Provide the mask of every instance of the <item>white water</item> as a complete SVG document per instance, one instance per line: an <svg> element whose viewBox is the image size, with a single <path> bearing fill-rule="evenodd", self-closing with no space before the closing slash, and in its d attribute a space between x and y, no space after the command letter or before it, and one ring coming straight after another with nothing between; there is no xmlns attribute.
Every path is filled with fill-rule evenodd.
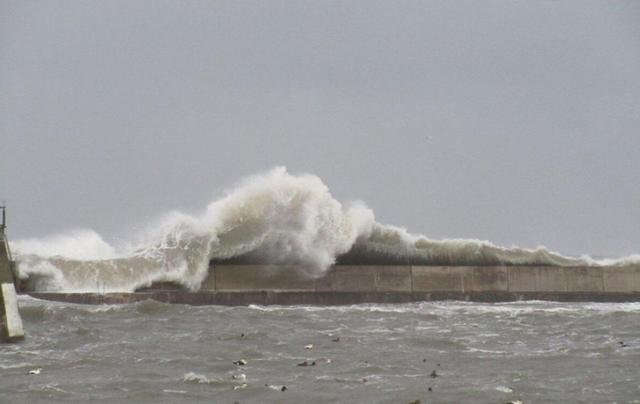
<svg viewBox="0 0 640 404"><path fill-rule="evenodd" d="M176 212L169 213L139 241L121 249L111 246L93 230L82 230L42 239L18 240L10 244L19 262L18 271L21 278L28 279L37 290L89 292L131 291L156 281L174 281L196 291L207 274L210 260L222 260L247 256L253 261L277 264L295 264L310 277L320 277L339 256L348 252L349 261L373 263L394 262L451 265L640 265L640 256L598 261L588 257L570 258L540 247L534 250L499 247L485 241L463 239L433 240L421 235L414 235L401 228L377 223L371 210L359 201L345 205L334 199L326 186L318 177L311 175L291 175L281 166L266 173L248 178L222 198L211 203L203 214L197 216Z"/></svg>

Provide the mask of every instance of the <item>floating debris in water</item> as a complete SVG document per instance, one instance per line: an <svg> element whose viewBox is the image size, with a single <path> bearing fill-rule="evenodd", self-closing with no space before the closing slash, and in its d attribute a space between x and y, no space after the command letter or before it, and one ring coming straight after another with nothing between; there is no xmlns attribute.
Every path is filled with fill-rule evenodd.
<svg viewBox="0 0 640 404"><path fill-rule="evenodd" d="M439 376L440 375L438 375L436 370L433 370L430 375L431 378L435 378Z"/></svg>
<svg viewBox="0 0 640 404"><path fill-rule="evenodd" d="M313 344L309 344L304 347L307 350L312 350L313 348Z"/></svg>
<svg viewBox="0 0 640 404"><path fill-rule="evenodd" d="M238 366L245 366L247 363L247 361L243 359L239 359L241 360L235 361L232 363Z"/></svg>
<svg viewBox="0 0 640 404"><path fill-rule="evenodd" d="M310 363L306 360L302 362L297 364L297 366L302 367L312 366L316 366L316 362L314 361Z"/></svg>
<svg viewBox="0 0 640 404"><path fill-rule="evenodd" d="M283 386L265 384L265 387L267 387L273 390L284 392L288 390L288 389L286 386L282 385Z"/></svg>
<svg viewBox="0 0 640 404"><path fill-rule="evenodd" d="M246 381L246 374L241 374L237 375L232 375L232 379L235 380Z"/></svg>
<svg viewBox="0 0 640 404"><path fill-rule="evenodd" d="M332 342L340 342L340 338L339 336L337 337L333 339L332 338Z"/></svg>
<svg viewBox="0 0 640 404"><path fill-rule="evenodd" d="M234 386L233 390L243 389L247 387L248 386L247 383L244 383L236 386Z"/></svg>
<svg viewBox="0 0 640 404"><path fill-rule="evenodd" d="M28 374L33 375L39 375L41 373L42 369L43 368L35 368L37 369L30 370L28 373Z"/></svg>

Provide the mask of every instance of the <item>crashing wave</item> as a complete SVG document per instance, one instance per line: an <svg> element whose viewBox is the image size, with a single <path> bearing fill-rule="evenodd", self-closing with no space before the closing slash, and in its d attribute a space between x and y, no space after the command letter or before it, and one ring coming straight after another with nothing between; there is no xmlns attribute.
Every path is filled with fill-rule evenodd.
<svg viewBox="0 0 640 404"><path fill-rule="evenodd" d="M176 212L168 214L134 246L118 249L108 244L96 233L90 230L75 231L71 234L42 239L18 240L11 244L19 263L19 277L29 282L31 290L94 292L132 291L155 282L173 282L195 291L207 275L210 262L243 262L277 264L293 264L310 277L321 277L333 263L358 264L486 265L546 265L557 266L588 265L640 265L640 257L636 256L617 260L597 261L587 257L573 259L540 247L534 250L496 246L486 241L462 239L432 240L420 235L413 235L400 228L377 223L371 210L360 201L344 205L333 198L326 185L315 175L291 175L281 166L266 173L248 178L222 198L211 203L203 213L197 216Z"/></svg>

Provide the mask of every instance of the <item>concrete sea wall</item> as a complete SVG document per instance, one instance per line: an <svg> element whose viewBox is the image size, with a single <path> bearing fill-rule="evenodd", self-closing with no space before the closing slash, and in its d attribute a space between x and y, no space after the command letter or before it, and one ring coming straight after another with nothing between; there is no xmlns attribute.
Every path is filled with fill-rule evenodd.
<svg viewBox="0 0 640 404"><path fill-rule="evenodd" d="M323 278L313 279L299 275L303 271L294 267L281 267L257 265L220 265L213 268L200 288L204 291L269 290L284 290L330 292L455 292L463 293L474 292L566 292L619 293L640 292L640 268L632 267L576 267L492 266L470 267L414 266L333 266Z"/></svg>
<svg viewBox="0 0 640 404"><path fill-rule="evenodd" d="M302 276L303 269L289 266L247 265L214 265L198 292L177 290L169 284L163 283L135 293L92 294L30 293L33 297L80 303L124 303L150 299L173 303L236 305L259 304L314 304L325 305L371 303L394 303L435 300L462 300L491 302L525 300L586 301L640 301L640 268L626 267L569 267L499 266L493 267L389 266L338 265L331 268L324 277L317 279Z"/></svg>

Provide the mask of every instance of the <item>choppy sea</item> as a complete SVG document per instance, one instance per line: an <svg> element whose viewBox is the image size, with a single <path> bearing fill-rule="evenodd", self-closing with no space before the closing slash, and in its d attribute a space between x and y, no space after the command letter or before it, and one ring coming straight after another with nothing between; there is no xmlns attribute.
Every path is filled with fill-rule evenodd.
<svg viewBox="0 0 640 404"><path fill-rule="evenodd" d="M20 306L27 338L21 343L0 345L0 403L68 403L72 402L113 403L399 403L510 403L640 403L640 303L618 304L527 302L496 304L457 302L435 302L395 305L362 305L331 307L264 307L260 306L236 307L170 305L151 301L128 305L90 306L48 302L20 296Z"/></svg>

